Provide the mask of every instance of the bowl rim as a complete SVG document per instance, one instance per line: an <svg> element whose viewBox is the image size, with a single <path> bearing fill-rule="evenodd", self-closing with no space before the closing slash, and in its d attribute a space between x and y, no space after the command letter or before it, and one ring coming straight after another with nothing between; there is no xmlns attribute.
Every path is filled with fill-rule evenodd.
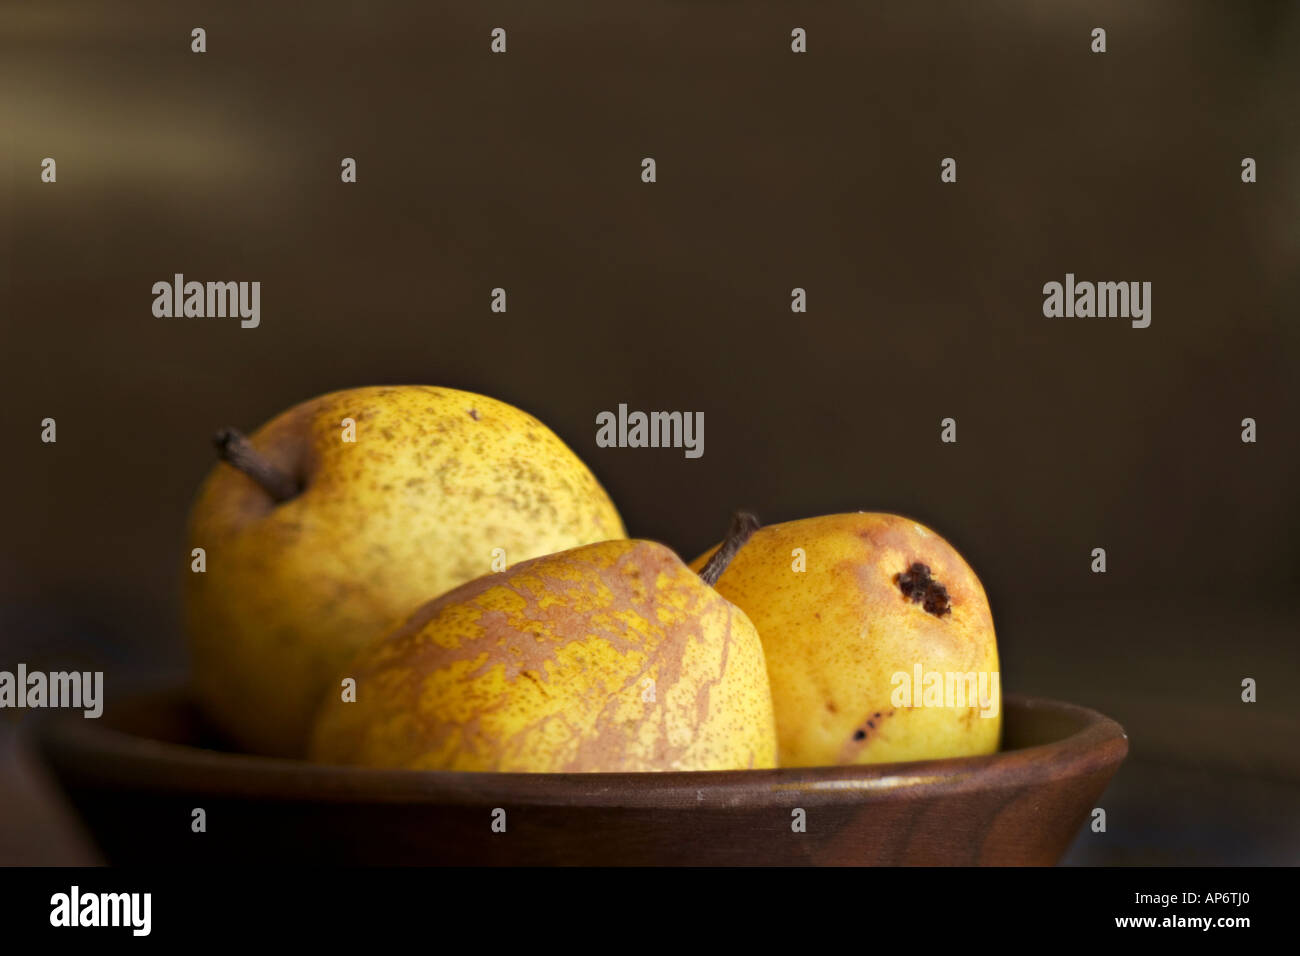
<svg viewBox="0 0 1300 956"><path fill-rule="evenodd" d="M1072 731L1056 741L986 755L891 763L745 770L584 773L525 773L381 769L318 764L303 760L226 752L139 736L69 712L44 713L29 732L37 750L61 780L120 788L125 784L155 791L196 792L239 799L488 806L519 804L643 808L724 808L761 802L823 805L872 800L905 788L920 797L924 791L963 792L1005 787L1013 781L1020 787L1082 775L1116 767L1129 752L1126 732L1115 720L1087 707L1030 695L1005 694L1002 714L1050 714L1071 723ZM190 698L184 689L171 685L133 694L126 699L135 704L184 703Z"/></svg>

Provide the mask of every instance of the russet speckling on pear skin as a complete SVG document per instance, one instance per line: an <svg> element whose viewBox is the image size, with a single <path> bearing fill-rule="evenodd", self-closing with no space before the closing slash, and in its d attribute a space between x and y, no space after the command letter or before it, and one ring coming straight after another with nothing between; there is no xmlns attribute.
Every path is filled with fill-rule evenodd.
<svg viewBox="0 0 1300 956"><path fill-rule="evenodd" d="M488 572L500 548L511 563L589 543L626 537L619 514L596 478L563 442L533 416L495 399L447 388L392 385L328 393L289 409L249 436L226 444L228 461L216 466L204 482L190 515L189 545L206 551L206 572L185 575L185 608L197 699L207 716L234 743L255 753L301 756L312 716L328 684L359 648L390 630L431 597ZM344 441L346 419L351 419L353 441Z"/></svg>
<svg viewBox="0 0 1300 956"><path fill-rule="evenodd" d="M540 558L469 583L427 604L388 637L363 649L343 675L356 680L356 701L344 701L337 691L326 696L312 735L311 758L324 763L424 770L542 772L613 772L751 769L775 767L776 741L771 698L761 642L751 622L662 544L638 540L614 540Z"/></svg>
<svg viewBox="0 0 1300 956"><path fill-rule="evenodd" d="M716 584L718 592L746 612L762 638L772 688L781 766L808 766L891 762L988 754L998 750L1002 723L998 653L990 608L982 585L963 557L936 532L900 515L861 512L804 519L760 528L734 558ZM692 564L703 565L708 553Z"/></svg>

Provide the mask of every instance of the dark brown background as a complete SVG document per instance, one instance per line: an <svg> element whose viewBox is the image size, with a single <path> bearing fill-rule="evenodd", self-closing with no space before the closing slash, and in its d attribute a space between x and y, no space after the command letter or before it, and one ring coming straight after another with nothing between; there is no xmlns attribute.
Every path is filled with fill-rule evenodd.
<svg viewBox="0 0 1300 956"><path fill-rule="evenodd" d="M1300 862L1300 672L1295 605L1300 557L1295 388L1300 249L1300 18L1292 3L843 4L566 2L553 4L318 4L293 12L248 4L13 4L0 8L0 273L5 343L5 516L0 668L104 668L110 696L138 676L184 669L176 610L185 514L220 424L252 428L290 404L328 390L373 383L430 382L486 392L537 414L589 462L621 507L630 531L695 554L718 537L733 506L749 505L770 522L854 508L907 512L949 536L983 577L999 628L1005 687L1095 705L1129 727L1133 755L1108 792L1109 833L1080 835L1071 862ZM15 714L0 717L0 862L74 862L96 858L14 737ZM177 271L197 280L261 280L263 324L153 318L151 285ZM1043 319L1041 285L1070 271L1082 279L1152 281L1153 322ZM705 412L705 452L596 449L594 417L618 406ZM493 26L509 29L509 54L488 54ZM1238 702L1243 676L1260 680L1259 704ZM1089 53L1091 27L1108 28L1109 53ZM358 159L359 183L339 183L341 157ZM794 25L809 30L808 55L788 51ZM1241 157L1258 159L1259 184L1240 183ZM958 445L939 443L942 417L958 419ZM938 182L942 157L958 159L958 184ZM809 313L789 312L791 287L808 289ZM1107 548L1109 573L1089 573L1090 549ZM208 53L189 53L191 27L208 29ZM657 158L659 183L640 183L641 157ZM43 417L58 419L58 445L38 441ZM489 312L492 287L508 289L509 313ZM39 182L42 157L57 158L59 183ZM1259 443L1239 441L1242 417L1258 419Z"/></svg>

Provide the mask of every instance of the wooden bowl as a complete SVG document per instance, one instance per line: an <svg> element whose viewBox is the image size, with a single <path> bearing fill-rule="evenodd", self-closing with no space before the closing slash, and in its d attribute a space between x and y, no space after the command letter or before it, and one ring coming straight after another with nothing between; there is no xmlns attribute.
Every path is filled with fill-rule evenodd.
<svg viewBox="0 0 1300 956"><path fill-rule="evenodd" d="M183 692L170 690L123 698L98 721L63 712L36 722L36 744L111 863L199 865L272 861L296 864L883 865L1054 864L1062 856L1127 752L1127 737L1116 722L1087 708L1013 694L1004 699L1004 751L990 756L880 765L747 771L620 774L504 774L368 770L248 756L210 749L201 722ZM191 832L193 809L206 812L206 833ZM805 812L806 833L791 829L796 807ZM496 809L504 810L505 833L493 830Z"/></svg>

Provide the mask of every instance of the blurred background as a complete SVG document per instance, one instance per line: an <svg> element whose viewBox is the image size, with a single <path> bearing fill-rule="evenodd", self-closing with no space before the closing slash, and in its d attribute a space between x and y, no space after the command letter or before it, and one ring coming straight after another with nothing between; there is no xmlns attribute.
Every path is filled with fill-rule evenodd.
<svg viewBox="0 0 1300 956"><path fill-rule="evenodd" d="M733 507L749 506L770 522L854 509L905 512L948 536L983 578L998 628L1005 688L1095 706L1127 726L1132 752L1104 797L1108 832L1079 834L1067 863L1300 863L1300 667L1296 606L1300 548L1296 305L1300 292L1300 7L1284 2L841 3L587 2L219 4L0 3L0 308L4 331L5 527L0 583L0 669L104 669L110 708L116 687L186 671L177 589L188 564L182 525L220 425L251 430L289 405L329 390L380 383L433 383L488 393L539 416L587 461L618 503L630 531L695 555L718 538ZM26 712L0 711L0 864L95 863L99 856L24 743ZM262 323L153 317L151 285L178 272L199 280L260 280ZM1110 319L1044 319L1042 287L1072 271L1079 279L1153 282L1151 327ZM705 412L705 453L595 447L595 414L618 407ZM488 53L495 26L508 29L508 54ZM790 53L790 30L806 28L809 53ZM940 419L957 419L958 443L940 443ZM1259 681L1258 703L1239 702L1243 677ZM939 183L942 158L957 159L958 183ZM340 183L341 158L357 159L358 183ZM1107 549L1108 573L1090 573L1092 548ZM44 417L57 419L58 444L38 440ZM789 311L793 287L807 289L807 314ZM58 183L40 182L42 158L57 159ZM1242 418L1258 421L1258 443L1240 441ZM1258 184L1240 181L1245 156L1258 161ZM202 26L208 52L190 53L190 29ZM645 156L658 161L658 183L639 180ZM507 289L509 312L488 309L496 286ZM1089 52L1096 26L1108 30L1106 54Z"/></svg>

